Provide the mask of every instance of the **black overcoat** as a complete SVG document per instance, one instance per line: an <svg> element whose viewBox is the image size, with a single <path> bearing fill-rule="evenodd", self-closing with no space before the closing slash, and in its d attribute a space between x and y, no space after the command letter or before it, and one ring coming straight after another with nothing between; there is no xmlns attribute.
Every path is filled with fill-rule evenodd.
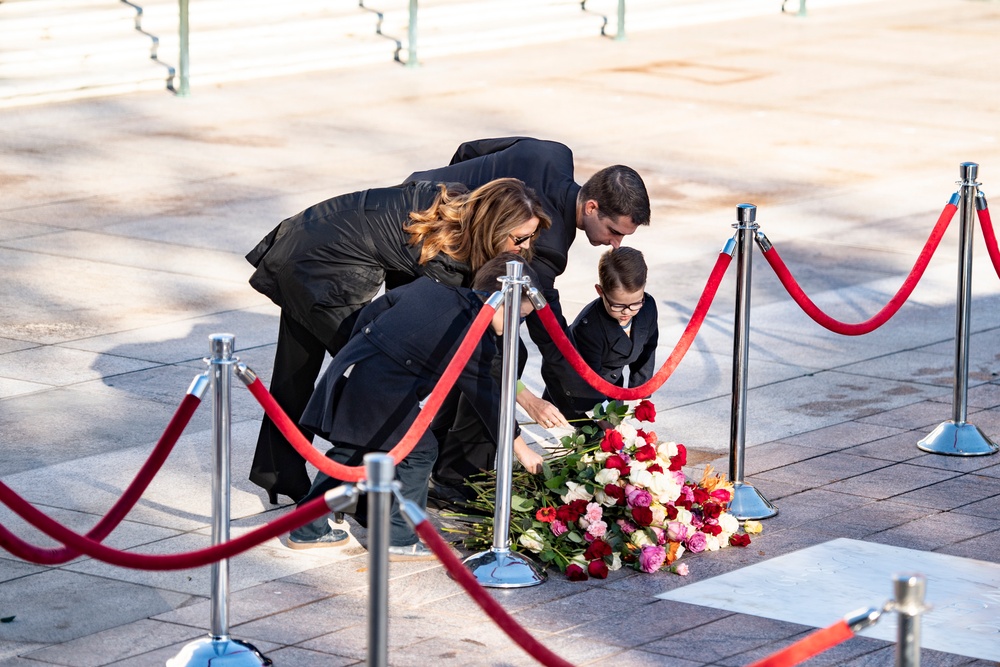
<svg viewBox="0 0 1000 667"><path fill-rule="evenodd" d="M607 312L602 299L598 298L584 307L570 327L570 336L586 364L606 381L620 387L625 387L623 369L629 367L629 387L636 387L648 381L656 372L655 353L658 342L658 315L655 300L651 295L645 293L642 307L631 320L630 336L624 333L618 321ZM555 391L549 386L549 398L562 410L571 412L575 418L579 418L582 412L592 409L596 404L606 400L606 396L587 385L575 384L571 387L560 387Z"/></svg>
<svg viewBox="0 0 1000 667"><path fill-rule="evenodd" d="M260 242L245 258L256 268L249 283L333 350L343 344L350 332L350 316L373 298L388 275L393 276L395 283L407 282L423 274L452 285L468 284L470 277L468 267L442 255L422 266L418 264L420 246L411 246L402 226L408 222L410 212L429 208L438 192L436 185L431 183L411 183L404 186L367 190L339 196L314 205L283 221Z"/></svg>
<svg viewBox="0 0 1000 667"><path fill-rule="evenodd" d="M349 341L335 357L321 378L302 416L301 426L336 444L371 451L387 451L397 444L419 413L421 403L432 391L482 307L482 299L469 289L444 285L427 278L421 278L411 283L391 290L362 310ZM491 365L497 352L495 333L488 327L458 378L455 386L479 414L496 442L501 390L491 375ZM438 443L429 429L416 446L421 448L436 447Z"/></svg>

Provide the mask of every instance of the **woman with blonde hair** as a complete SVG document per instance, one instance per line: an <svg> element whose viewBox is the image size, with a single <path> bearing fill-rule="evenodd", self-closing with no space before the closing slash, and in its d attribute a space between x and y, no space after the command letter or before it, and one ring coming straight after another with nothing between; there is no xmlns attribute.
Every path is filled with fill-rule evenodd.
<svg viewBox="0 0 1000 667"><path fill-rule="evenodd" d="M425 276L447 285L468 286L476 269L501 252L516 252L529 258L533 236L551 224L534 192L517 179L506 178L486 183L472 192L463 192L453 186L419 182L346 194L321 202L280 223L245 257L256 268L249 283L282 309L270 387L273 395L292 420L298 421L310 396L327 352L334 355L348 340L358 311L374 298L383 284L391 288ZM280 493L298 501L312 486L303 458L295 451L272 422L264 416L249 479L266 490L272 504Z"/></svg>

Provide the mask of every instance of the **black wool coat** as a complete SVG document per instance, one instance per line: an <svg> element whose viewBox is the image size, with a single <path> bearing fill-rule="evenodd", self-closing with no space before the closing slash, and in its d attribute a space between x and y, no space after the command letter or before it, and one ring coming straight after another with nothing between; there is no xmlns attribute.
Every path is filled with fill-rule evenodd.
<svg viewBox="0 0 1000 667"><path fill-rule="evenodd" d="M576 237L576 200L581 187L575 182L572 150L561 143L525 137L507 137L469 141L460 145L448 166L410 174L408 181L459 182L473 189L497 178L508 177L518 178L537 193L553 225L532 241L534 255L531 265L540 278L540 289L561 326L566 329L554 280L566 270L570 248ZM580 381L559 352L536 315L532 314L527 320L529 334L543 355L543 378L555 378L560 384L581 387Z"/></svg>
<svg viewBox="0 0 1000 667"><path fill-rule="evenodd" d="M299 423L311 432L338 445L373 451L387 451L397 444L420 412L420 404L431 392L460 345L470 325L483 307L482 299L470 289L445 285L426 278L422 278L386 293L361 311L350 340L336 355L318 383ZM488 327L454 385L477 412L496 443L501 389L491 374L491 366L497 351L495 334ZM429 428L417 444L418 448L437 448L437 442Z"/></svg>
<svg viewBox="0 0 1000 667"><path fill-rule="evenodd" d="M388 277L393 285L408 282L422 275L453 285L469 284L471 277L467 266L441 254L423 266L418 264L420 246L411 246L402 226L409 221L409 212L428 209L438 192L436 185L431 183L411 183L404 186L367 190L339 196L314 205L283 221L257 244L245 258L256 268L249 283L333 350L343 343L350 333L351 315L370 301Z"/></svg>
<svg viewBox="0 0 1000 667"><path fill-rule="evenodd" d="M570 327L570 334L584 361L605 380L620 387L624 387L623 368L629 367L629 386L634 387L644 384L656 373L655 353L658 342L658 315L654 297L645 294L642 307L631 320L630 336L624 333L618 321L607 313L602 299L598 298L584 308ZM596 392L591 395L602 401L605 397Z"/></svg>

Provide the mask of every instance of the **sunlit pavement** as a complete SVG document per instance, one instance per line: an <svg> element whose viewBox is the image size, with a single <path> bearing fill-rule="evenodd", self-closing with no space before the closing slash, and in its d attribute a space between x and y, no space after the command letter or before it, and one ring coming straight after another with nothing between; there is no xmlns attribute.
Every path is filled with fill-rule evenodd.
<svg viewBox="0 0 1000 667"><path fill-rule="evenodd" d="M779 12L731 21L634 32L623 42L598 37L429 59L413 70L391 64L225 85L199 86L195 65L190 99L154 92L0 110L0 443L0 479L62 523L85 533L120 494L145 459L207 356L210 333L232 332L240 358L268 382L278 326L277 309L249 287L244 253L282 218L339 192L397 183L414 170L446 163L463 139L518 134L557 139L574 149L579 182L608 163L628 163L644 176L653 201L653 222L627 241L644 251L660 316L660 363L680 337L743 202L757 205L757 222L815 303L838 319L857 323L878 311L903 283L957 181L961 162L976 162L985 194L1000 177L998 126L1000 3L978 0L873 2L814 4L805 18ZM724 607L711 595L691 601L682 589L843 538L889 549L905 572L951 555L983 582L996 582L1000 533L1000 457L947 457L918 450L915 443L952 416L959 221L957 216L911 297L896 316L873 334L847 338L818 327L790 298L758 251L754 259L746 421L746 479L780 510L748 548L686 555L690 576L615 571L607 580L571 583L555 573L540 587L492 592L509 612L554 651L575 664L746 666L816 628L765 614L811 582L806 576L774 589L758 613ZM5 555L0 560L0 619L0 665L160 665L209 629L209 569L159 573L120 569L85 558L48 569ZM275 540L231 560L230 620L233 637L251 642L284 667L365 663L367 574L363 531L354 525L351 545L325 553L291 551ZM395 665L533 665L434 563L399 563L391 565L390 662ZM658 434L691 448L693 477L707 464L729 470L735 272L731 267L693 348L655 396ZM209 544L212 410L203 404L144 498L107 543L144 553L176 553ZM995 441L1000 439L1000 283L975 226L967 418ZM246 478L261 410L240 383L233 382L233 533L262 524L281 513ZM592 299L599 249L579 241L558 284L570 315ZM893 642L865 635L846 642L806 665L881 665L893 662ZM995 629L978 634L976 653L924 649L924 665L990 665L1000 658ZM850 607L816 587L809 609L832 622L858 607L879 605L893 595L888 577ZM37 544L51 544L3 508L0 523ZM526 382L538 390L537 357L531 357ZM929 597L947 581L926 570Z"/></svg>

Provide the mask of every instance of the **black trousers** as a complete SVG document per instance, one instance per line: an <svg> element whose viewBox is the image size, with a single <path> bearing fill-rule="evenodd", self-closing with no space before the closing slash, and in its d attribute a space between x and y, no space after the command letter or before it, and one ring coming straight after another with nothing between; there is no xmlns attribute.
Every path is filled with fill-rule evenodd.
<svg viewBox="0 0 1000 667"><path fill-rule="evenodd" d="M334 354L337 350L331 350L304 326L282 312L270 387L270 392L291 419L298 422L309 400L327 352ZM297 501L309 491L311 484L305 461L291 445L272 421L265 415L262 421L249 479L266 490L273 501L278 493ZM310 433L304 433L311 440Z"/></svg>
<svg viewBox="0 0 1000 667"><path fill-rule="evenodd" d="M426 507L430 474L437 456L437 447L418 446L395 467L396 478L400 483L403 497L414 502L424 510ZM418 542L419 538L402 515L394 498L390 515L390 546L408 546ZM325 454L333 461L352 466L362 465L364 455L369 451L346 445L336 445ZM298 504L309 501L342 484L341 480L319 473L311 488ZM314 539L330 530L325 516L292 532L297 538ZM353 515L361 525L367 526L367 496L362 495Z"/></svg>

